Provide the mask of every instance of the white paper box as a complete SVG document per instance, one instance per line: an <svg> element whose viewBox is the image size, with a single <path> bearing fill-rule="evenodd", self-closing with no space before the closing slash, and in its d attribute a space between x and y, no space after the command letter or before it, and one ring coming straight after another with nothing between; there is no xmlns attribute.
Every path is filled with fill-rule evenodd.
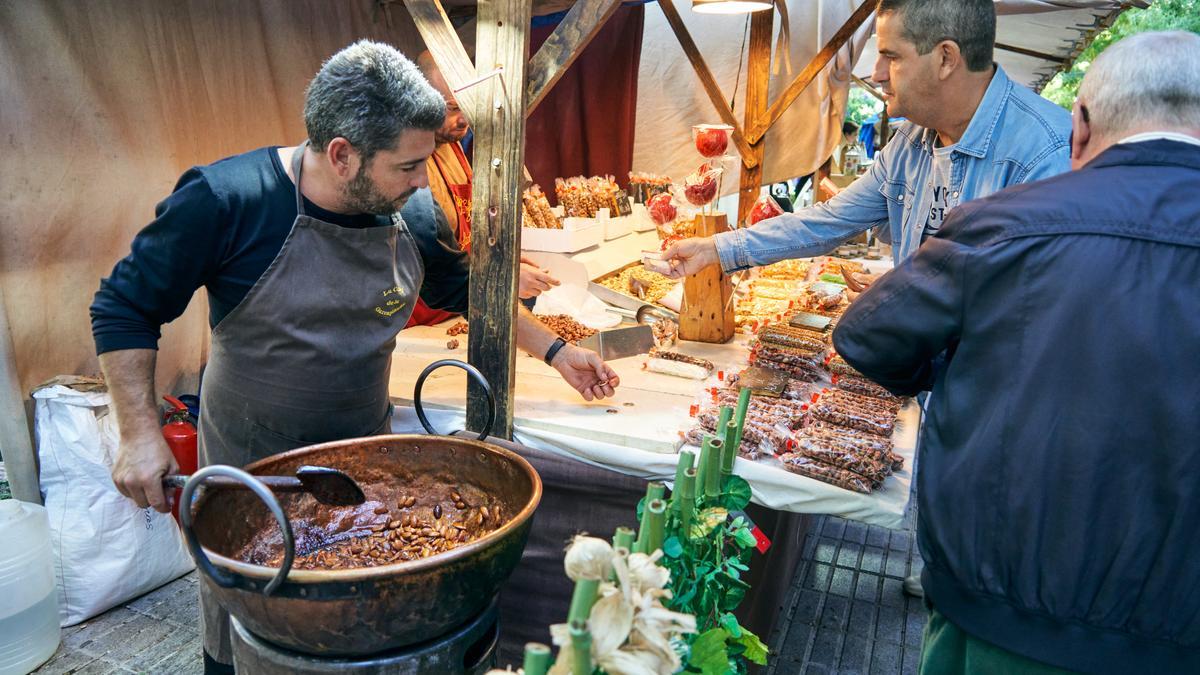
<svg viewBox="0 0 1200 675"><path fill-rule="evenodd" d="M634 232L643 232L655 230L656 225L650 216L646 207L644 204L632 204L632 213L629 217L633 222L632 226Z"/></svg>
<svg viewBox="0 0 1200 675"><path fill-rule="evenodd" d="M572 253L600 244L604 239L604 221L600 219L582 218L564 218L562 229L553 229L522 227L521 246L522 250L558 253ZM554 207L556 214L561 213L560 207Z"/></svg>

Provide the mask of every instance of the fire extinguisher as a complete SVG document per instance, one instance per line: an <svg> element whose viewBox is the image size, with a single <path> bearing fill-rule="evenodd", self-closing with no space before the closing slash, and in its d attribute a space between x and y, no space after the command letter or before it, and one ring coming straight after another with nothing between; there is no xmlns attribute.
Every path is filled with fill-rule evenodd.
<svg viewBox="0 0 1200 675"><path fill-rule="evenodd" d="M198 439L196 427L187 406L173 396L166 395L162 398L175 408L164 413L163 436L179 467L177 472L186 476L196 472L198 461ZM174 494L172 513L178 519L180 489L176 488Z"/></svg>

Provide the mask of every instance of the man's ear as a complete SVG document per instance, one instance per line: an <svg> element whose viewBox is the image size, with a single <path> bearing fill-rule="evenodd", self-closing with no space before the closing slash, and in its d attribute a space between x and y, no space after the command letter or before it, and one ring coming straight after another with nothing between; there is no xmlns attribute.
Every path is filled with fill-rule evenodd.
<svg viewBox="0 0 1200 675"><path fill-rule="evenodd" d="M1092 139L1091 135L1090 120L1085 108L1076 103L1072 112L1072 125L1070 155L1073 171L1081 168L1086 162L1086 155L1088 146Z"/></svg>
<svg viewBox="0 0 1200 675"><path fill-rule="evenodd" d="M951 40L944 40L934 47L934 51L938 73L939 80L947 80L957 69L965 67L964 61L958 44Z"/></svg>
<svg viewBox="0 0 1200 675"><path fill-rule="evenodd" d="M331 169L340 177L347 178L354 175L358 158L357 153L348 140L339 136L329 142L325 154Z"/></svg>

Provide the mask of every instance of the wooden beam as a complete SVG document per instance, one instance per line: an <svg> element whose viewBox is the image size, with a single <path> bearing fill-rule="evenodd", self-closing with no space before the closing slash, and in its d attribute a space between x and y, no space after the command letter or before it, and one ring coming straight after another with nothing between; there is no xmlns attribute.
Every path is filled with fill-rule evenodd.
<svg viewBox="0 0 1200 675"><path fill-rule="evenodd" d="M774 12L762 11L752 14L749 40L745 106L743 118L746 128L753 128L766 113L768 101L771 61L771 48ZM765 142L761 138L751 145L755 166L742 165L739 188L737 227L744 226L762 185L762 165L765 155Z"/></svg>
<svg viewBox="0 0 1200 675"><path fill-rule="evenodd" d="M531 114L612 15L620 6L621 0L578 0L544 43L530 62L525 92L527 117Z"/></svg>
<svg viewBox="0 0 1200 675"><path fill-rule="evenodd" d="M1017 46L1009 45L996 42L994 48L1015 53L1052 62L1059 64L1064 64L1069 58L1069 56L1049 54Z"/></svg>
<svg viewBox="0 0 1200 675"><path fill-rule="evenodd" d="M659 0L659 5L702 84L705 91L723 123L733 127L732 138L739 151L744 166L758 166L752 148L711 72L671 0Z"/></svg>
<svg viewBox="0 0 1200 675"><path fill-rule="evenodd" d="M513 396L515 377L515 330L522 205L521 196L525 124L525 82L531 13L529 0L494 0L479 4L476 57L478 69L485 72L502 66L503 74L477 87L483 100L493 103L474 118L472 236L469 308L468 360L486 376L496 396L497 418L491 432L498 437L511 438L513 423ZM482 388L468 384L467 425L470 430L481 430L489 413Z"/></svg>
<svg viewBox="0 0 1200 675"><path fill-rule="evenodd" d="M439 0L404 0L409 13L450 89L454 90L476 79L476 70ZM469 121L473 121L479 107L483 105L483 97L479 94L483 87L477 86L458 92L455 97Z"/></svg>
<svg viewBox="0 0 1200 675"><path fill-rule="evenodd" d="M815 79L837 52L859 28L874 11L877 4L876 0L865 0L785 90L769 109L766 118L762 120L752 129L748 130L748 140L752 143L761 139L794 101Z"/></svg>
<svg viewBox="0 0 1200 675"><path fill-rule="evenodd" d="M861 78L855 75L851 74L852 81L869 94L881 102L884 101L884 97L872 84Z"/></svg>

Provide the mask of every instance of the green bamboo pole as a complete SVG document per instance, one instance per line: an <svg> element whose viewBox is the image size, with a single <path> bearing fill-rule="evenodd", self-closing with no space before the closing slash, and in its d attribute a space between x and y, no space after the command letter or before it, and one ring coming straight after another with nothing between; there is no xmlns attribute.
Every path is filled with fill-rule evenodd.
<svg viewBox="0 0 1200 675"><path fill-rule="evenodd" d="M698 496L703 496L708 467L710 463L709 458L712 451L710 443L713 437L709 434L705 434L701 446L701 451L697 468L697 478L696 491Z"/></svg>
<svg viewBox="0 0 1200 675"><path fill-rule="evenodd" d="M661 548L664 538L666 502L660 499L656 499L647 504L646 509L649 516L648 521L646 542L644 552L649 554Z"/></svg>
<svg viewBox="0 0 1200 675"><path fill-rule="evenodd" d="M523 667L524 675L545 675L550 667L551 651L547 645L539 643L530 642L525 644L525 653Z"/></svg>
<svg viewBox="0 0 1200 675"><path fill-rule="evenodd" d="M613 539L613 543L614 549L623 548L630 551L634 541L634 531L628 527L618 527L615 531Z"/></svg>
<svg viewBox="0 0 1200 675"><path fill-rule="evenodd" d="M726 424L724 432L724 438L721 467L722 485L724 481L724 477L732 475L733 464L738 452L738 446L737 439L738 429L736 421L732 420Z"/></svg>
<svg viewBox="0 0 1200 675"><path fill-rule="evenodd" d="M587 579L578 579L575 584L568 614L568 622L586 622L590 616L590 612L597 598L598 592L599 580Z"/></svg>
<svg viewBox="0 0 1200 675"><path fill-rule="evenodd" d="M707 501L712 502L719 498L721 481L721 455L723 451L723 444L721 440L714 438L708 440L711 449L706 469L704 485L704 494Z"/></svg>
<svg viewBox="0 0 1200 675"><path fill-rule="evenodd" d="M697 470L689 467L685 472L680 489L680 515L681 533L685 540L690 536L690 530L694 514L697 477Z"/></svg>
<svg viewBox="0 0 1200 675"><path fill-rule="evenodd" d="M648 483L645 498L645 503L647 504L656 499L662 499L665 494L666 487L664 482L655 481Z"/></svg>
<svg viewBox="0 0 1200 675"><path fill-rule="evenodd" d="M572 675L591 675L593 671L590 649L592 641L592 637L585 623L573 622L569 626L572 648Z"/></svg>
<svg viewBox="0 0 1200 675"><path fill-rule="evenodd" d="M744 424L751 396L751 392L750 388L743 388L740 392L736 412L734 418L737 425L737 430L734 441L733 448L735 449L733 454L735 458L737 453L740 448L740 444L743 436L744 428ZM730 473L732 473L733 462L731 458L728 464Z"/></svg>
<svg viewBox="0 0 1200 675"><path fill-rule="evenodd" d="M681 451L679 455L675 477L675 481L673 485L671 499L671 510L678 515L680 509L678 495L683 476L687 469L693 467L695 460L695 454L689 451Z"/></svg>
<svg viewBox="0 0 1200 675"><path fill-rule="evenodd" d="M638 533L631 552L640 553L651 553L654 549L648 548L648 536L650 532L650 511L649 506L652 502L657 501L662 502L660 498L650 500L650 490L648 489L647 496L647 500L643 509L642 516L639 526Z"/></svg>

